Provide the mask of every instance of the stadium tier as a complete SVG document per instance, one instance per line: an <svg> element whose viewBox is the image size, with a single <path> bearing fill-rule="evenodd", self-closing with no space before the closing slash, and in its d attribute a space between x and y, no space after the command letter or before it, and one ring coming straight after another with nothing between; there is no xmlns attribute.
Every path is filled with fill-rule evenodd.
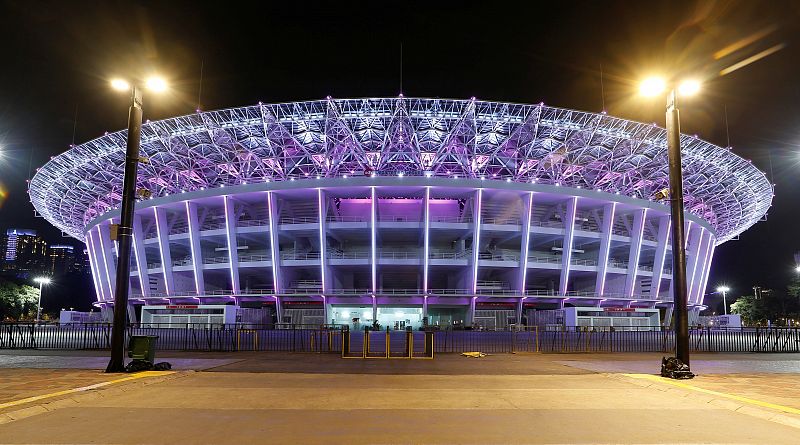
<svg viewBox="0 0 800 445"><path fill-rule="evenodd" d="M136 203L130 288L134 304L271 306L282 321L310 320L339 323L477 324L479 319L496 326L522 322L525 307L591 306L621 308L670 307L672 282L669 208L661 193L668 185L665 130L656 126L598 114L544 106L480 101L395 97L266 104L193 114L144 124L138 184L141 199ZM108 226L118 221L126 131L119 131L71 148L39 169L29 185L36 211L64 232L87 243L99 306L113 302L117 250ZM735 237L764 217L772 202L773 188L761 171L727 149L684 134L682 138L690 306L701 307L715 247Z"/></svg>

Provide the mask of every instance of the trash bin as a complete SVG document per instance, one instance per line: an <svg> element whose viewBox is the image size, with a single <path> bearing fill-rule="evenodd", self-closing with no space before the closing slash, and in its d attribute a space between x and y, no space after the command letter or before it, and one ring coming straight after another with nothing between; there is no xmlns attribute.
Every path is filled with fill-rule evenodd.
<svg viewBox="0 0 800 445"><path fill-rule="evenodd" d="M143 360L154 364L155 356L155 343L159 337L154 335L134 335L130 337L128 352L128 356L134 360Z"/></svg>

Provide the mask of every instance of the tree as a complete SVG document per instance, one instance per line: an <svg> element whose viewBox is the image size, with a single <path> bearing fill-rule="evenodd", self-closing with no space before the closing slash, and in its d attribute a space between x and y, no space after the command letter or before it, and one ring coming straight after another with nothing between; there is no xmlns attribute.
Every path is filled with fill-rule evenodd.
<svg viewBox="0 0 800 445"><path fill-rule="evenodd" d="M768 319L768 312L765 304L764 303L765 299L758 299L754 296L743 296L738 298L735 302L730 305L730 312L734 314L739 314L747 324L757 323Z"/></svg>
<svg viewBox="0 0 800 445"><path fill-rule="evenodd" d="M37 288L26 284L18 284L11 282L0 282L0 320L4 321L8 320L12 320L16 321L25 318L31 318L35 315L39 292Z"/></svg>
<svg viewBox="0 0 800 445"><path fill-rule="evenodd" d="M800 299L800 274L795 274L794 278L791 281L787 288L789 296L795 299Z"/></svg>
<svg viewBox="0 0 800 445"><path fill-rule="evenodd" d="M739 297L731 306L731 313L737 314L741 315L744 321L749 324L770 321L775 325L783 325L788 324L787 320L800 318L800 282L796 278L789 286L786 292L775 291L766 289L762 291L761 299L754 296L747 296Z"/></svg>

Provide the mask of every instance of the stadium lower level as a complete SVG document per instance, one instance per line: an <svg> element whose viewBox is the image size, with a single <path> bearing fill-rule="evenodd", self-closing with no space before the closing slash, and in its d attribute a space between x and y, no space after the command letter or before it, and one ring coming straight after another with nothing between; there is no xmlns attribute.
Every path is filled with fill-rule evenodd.
<svg viewBox="0 0 800 445"><path fill-rule="evenodd" d="M185 306L231 304L246 308L266 308L278 322L313 324L328 323L401 328L426 324L443 326L478 325L493 329L514 323L526 323L528 309L550 309L568 306L596 306L602 308L667 308L671 306L672 274L669 208L662 203L593 190L552 185L459 178L357 176L239 185L194 191L138 202L135 214L130 288L132 304ZM119 222L118 210L97 217L85 230L100 307L108 308L113 300L116 264L116 244L110 237L110 224ZM713 228L705 221L687 212L687 270L690 306L699 311L717 239Z"/></svg>

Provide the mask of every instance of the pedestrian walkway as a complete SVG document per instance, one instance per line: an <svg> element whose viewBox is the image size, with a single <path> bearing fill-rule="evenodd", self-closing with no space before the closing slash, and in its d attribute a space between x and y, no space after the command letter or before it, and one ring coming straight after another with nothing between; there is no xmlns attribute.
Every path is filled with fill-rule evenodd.
<svg viewBox="0 0 800 445"><path fill-rule="evenodd" d="M45 369L0 369L0 414L4 410L3 405L13 401L42 395L70 388L75 388L110 381L119 376L86 370Z"/></svg>
<svg viewBox="0 0 800 445"><path fill-rule="evenodd" d="M658 354L586 355L499 354L477 359L444 354L431 361L393 360L343 360L326 354L237 354L233 357L180 354L175 359L220 360L201 372L178 372L175 377L141 384L124 391L97 389L97 396L64 407L0 425L0 443L150 443L161 444L206 443L354 444L365 443L702 443L796 444L800 433L800 415L780 411L781 406L794 407L800 395L784 388L800 387L798 373L764 371L754 374L728 374L721 370L736 371L735 362L740 359L748 371L758 367L780 371L793 364L790 356L695 356L696 369L717 369L717 374L702 374L696 379L679 383L720 394L701 393L694 389L675 387L656 377L660 358ZM724 399L721 394L741 394L742 398L764 401L767 405ZM786 400L770 399L770 388ZM650 365L648 377L635 373ZM613 372L597 370L616 366L622 370ZM2 372L29 372L25 369L6 369Z"/></svg>

